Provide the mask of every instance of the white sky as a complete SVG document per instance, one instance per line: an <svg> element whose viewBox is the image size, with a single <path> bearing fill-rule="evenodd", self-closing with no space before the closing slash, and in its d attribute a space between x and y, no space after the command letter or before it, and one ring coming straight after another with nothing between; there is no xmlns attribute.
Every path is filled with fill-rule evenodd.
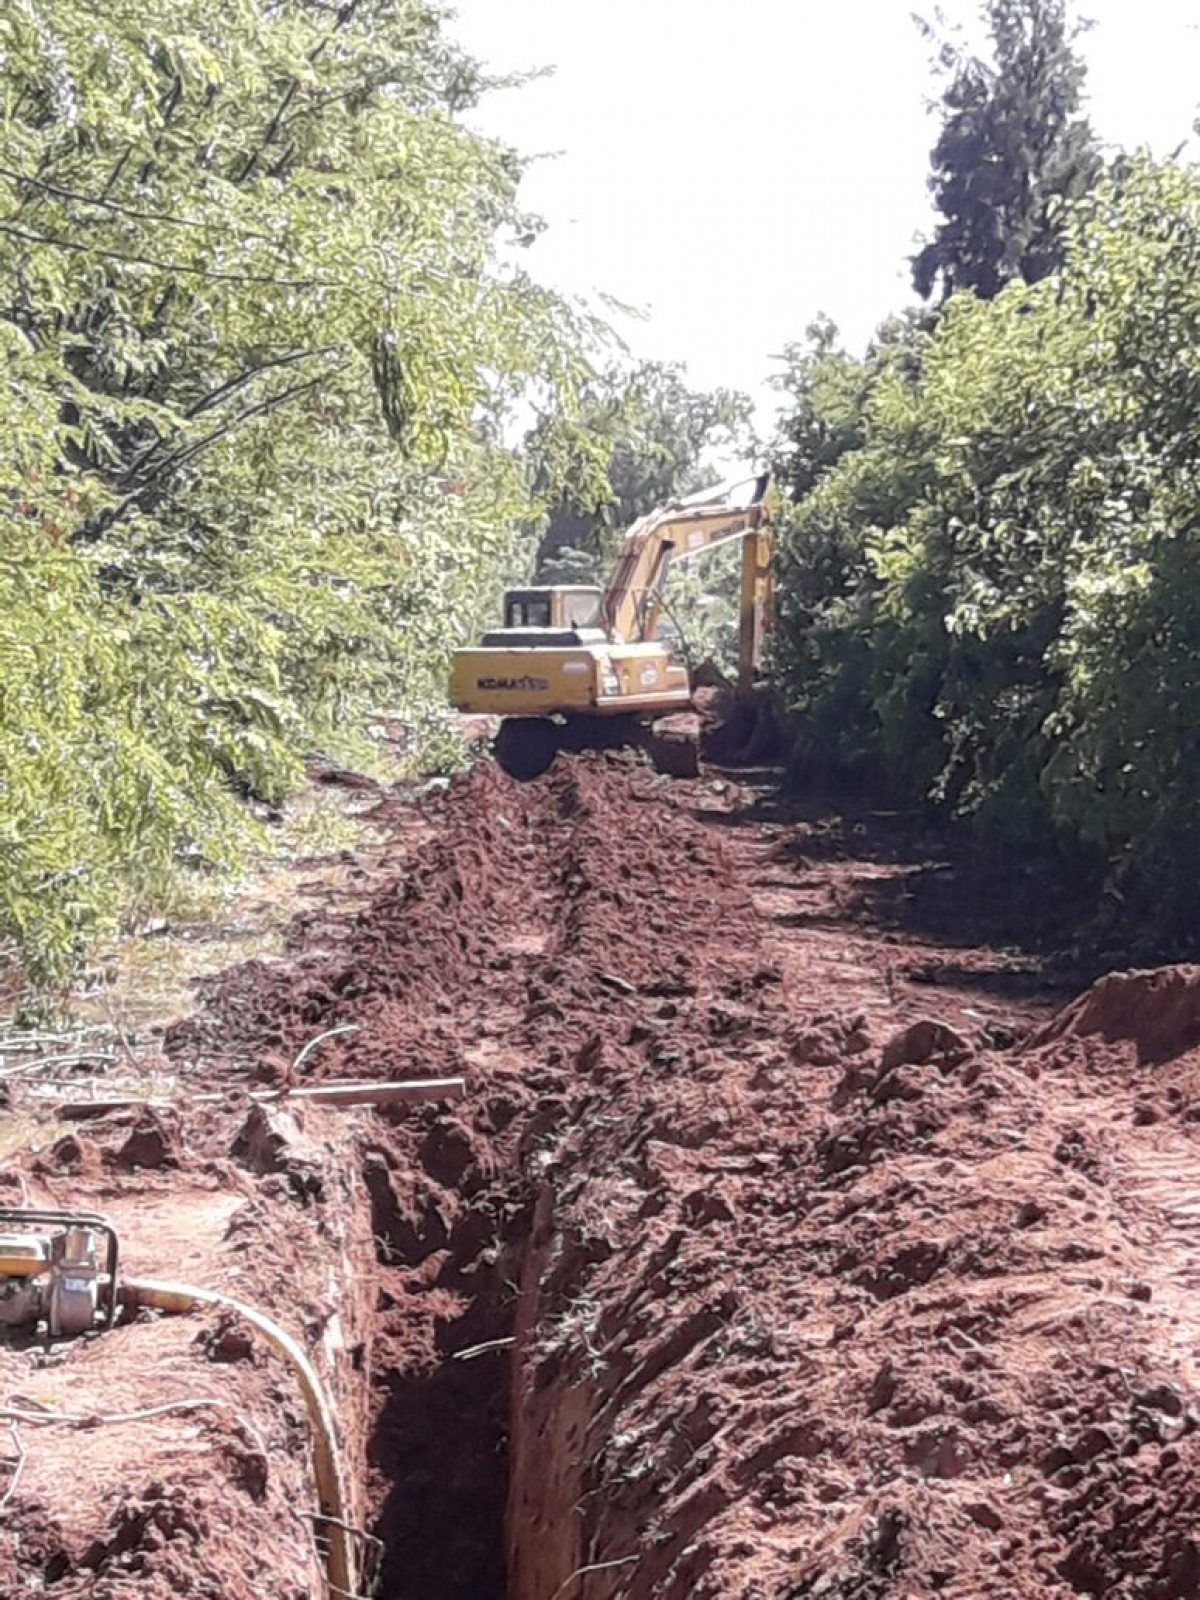
<svg viewBox="0 0 1200 1600"><path fill-rule="evenodd" d="M489 97L473 120L527 154L552 156L535 164L524 187L525 202L551 224L525 260L541 280L577 295L599 290L646 310L648 321L620 325L637 353L683 361L696 384L735 386L763 399L772 355L823 309L858 346L882 317L910 299L907 259L930 213L925 188L928 154L937 126L926 107L937 88L910 12L932 10L920 0L453 0L456 37L492 68L506 70L554 66L553 76ZM1091 119L1106 142L1168 153L1189 137L1200 103L1200 11L1195 0L1086 0L1084 10L1097 24L1082 44L1090 66ZM951 17L973 18L973 0L944 0Z"/></svg>

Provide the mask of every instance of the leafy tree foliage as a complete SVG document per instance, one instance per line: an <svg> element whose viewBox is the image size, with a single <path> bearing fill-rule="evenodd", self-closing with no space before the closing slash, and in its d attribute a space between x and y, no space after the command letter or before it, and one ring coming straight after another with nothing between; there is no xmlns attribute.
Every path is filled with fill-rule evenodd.
<svg viewBox="0 0 1200 1600"><path fill-rule="evenodd" d="M869 395L880 376L896 368L913 378L919 371L922 334L933 324L929 313L909 312L882 325L863 360L852 356L840 345L838 328L828 317L820 316L807 328L805 342L788 344L783 351L784 370L772 381L785 400L772 450L774 474L781 488L794 500L801 500L847 452L861 448L865 441L865 411Z"/></svg>
<svg viewBox="0 0 1200 1600"><path fill-rule="evenodd" d="M956 295L917 345L918 361L890 362L829 384L810 382L802 397L827 430L840 428L858 444L825 470L796 508L784 539L779 664L816 749L888 770L895 788L933 799L992 838L1055 839L1136 905L1147 926L1177 929L1194 921L1194 895L1181 867L1200 847L1200 523L1198 517L1200 378L1200 172L1138 160L1076 207L1067 227L1063 268L1056 281L1011 285L991 301Z"/></svg>
<svg viewBox="0 0 1200 1600"><path fill-rule="evenodd" d="M588 385L577 417L554 415L541 422L529 444L536 467L535 487L545 498L545 519L539 545L539 565L543 572L562 569L564 561L578 570L595 572L608 532L623 529L654 508L714 481L706 456L714 452L753 454L752 407L748 397L730 390L701 391L689 386L682 366L646 361L612 368Z"/></svg>
<svg viewBox="0 0 1200 1600"><path fill-rule="evenodd" d="M182 860L217 865L233 859L246 826L236 791L278 795L296 780L300 755L382 701L407 709L415 732L430 731L447 651L491 600L527 505L521 462L502 446L504 418L520 395L570 417L589 330L502 258L535 228L518 206L519 164L511 152L466 130L459 116L485 86L480 70L447 40L437 8L420 0L242 0L229 7L184 0L23 0L0 11L0 844L0 936L18 939L34 972L55 973L132 890L151 889Z"/></svg>
<svg viewBox="0 0 1200 1600"><path fill-rule="evenodd" d="M537 486L544 494L535 565L539 583L598 583L604 579L623 530L655 508L719 480L712 457L750 462L758 452L749 397L728 389L705 391L690 387L683 366L651 361L613 366L587 386L577 418L556 414L541 422L529 442ZM703 660L730 671L736 659L739 572L736 549L730 547L671 571L660 630L694 666Z"/></svg>
<svg viewBox="0 0 1200 1600"><path fill-rule="evenodd" d="M944 92L942 129L933 150L930 188L943 219L913 262L913 283L923 299L968 288L988 299L1013 280L1036 283L1060 265L1067 204L1087 192L1102 167L1091 128L1081 112L1086 69L1074 46L1080 28L1072 26L1068 0L986 0L983 9L994 56L989 62L957 48L944 33L939 43L939 64L950 77Z"/></svg>

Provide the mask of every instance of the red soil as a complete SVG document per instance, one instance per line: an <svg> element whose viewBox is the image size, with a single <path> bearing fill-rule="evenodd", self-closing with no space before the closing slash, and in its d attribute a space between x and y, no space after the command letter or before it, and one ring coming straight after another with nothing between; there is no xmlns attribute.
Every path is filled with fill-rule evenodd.
<svg viewBox="0 0 1200 1600"><path fill-rule="evenodd" d="M179 1195L200 1169L256 1198L244 1295L288 1311L289 1282L269 1247L303 1277L331 1256L343 1261L339 1290L372 1319L369 1501L388 1546L383 1593L409 1600L585 1600L711 1597L764 1600L1093 1595L1152 1600L1200 1594L1199 1374L1194 1231L1200 1223L1200 977L1185 969L1109 979L1054 1020L1020 954L912 936L902 918L921 871L893 836L758 811L728 783L663 784L635 764L586 756L523 788L484 765L443 794L400 808L409 849L362 913L298 928L291 960L226 973L166 1045L187 1073L217 1085L288 1084L299 1047L336 1023L359 1026L312 1052L306 1079L465 1074L470 1091L462 1104L278 1129L240 1128L246 1108L185 1118L181 1133L125 1128L112 1149L157 1149L162 1194ZM237 1496L224 1479L173 1477L209 1519L171 1569L218 1585L138 1592L244 1595L213 1552L256 1525L236 1511L222 1529L212 1508ZM26 1581L49 1516L17 1493ZM376 1259L353 1265L357 1184L368 1199ZM355 1457L354 1368L331 1358ZM247 1416L271 1421L258 1367L244 1362ZM97 1204L113 1179L101 1155L86 1195ZM125 1513L98 1494L81 1502L97 1520ZM104 1338L66 1353L79 1368L105 1348ZM289 1494L287 1440L270 1438ZM221 1251L195 1270L228 1270Z"/></svg>

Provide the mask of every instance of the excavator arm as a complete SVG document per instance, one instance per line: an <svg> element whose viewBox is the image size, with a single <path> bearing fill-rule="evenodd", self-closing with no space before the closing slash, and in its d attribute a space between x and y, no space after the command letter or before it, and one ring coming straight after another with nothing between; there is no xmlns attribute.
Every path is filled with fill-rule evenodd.
<svg viewBox="0 0 1200 1600"><path fill-rule="evenodd" d="M765 498L770 478L765 475L751 481L750 495L733 498L740 484L716 493L708 491L643 517L628 534L602 599L601 620L611 642L634 643L653 639L662 607L666 582L671 566L735 540L745 540L742 570L739 663L739 679L746 688L758 660L770 578L770 559Z"/></svg>

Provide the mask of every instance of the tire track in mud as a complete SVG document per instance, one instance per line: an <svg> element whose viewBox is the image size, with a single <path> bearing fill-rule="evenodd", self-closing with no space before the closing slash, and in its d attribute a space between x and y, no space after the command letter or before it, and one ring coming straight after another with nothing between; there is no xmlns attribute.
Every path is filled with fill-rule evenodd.
<svg viewBox="0 0 1200 1600"><path fill-rule="evenodd" d="M321 950L227 974L171 1046L226 1082L284 1081L300 1044L338 1021L360 1026L311 1060L317 1077L387 1077L465 1071L470 1091L461 1106L371 1118L360 1156L372 1201L379 1279L374 1368L373 1495L389 1553L383 1593L401 1600L658 1600L1102 1595L1177 1600L1200 1590L1198 1395L1186 1357L1196 1331L1182 1298L1191 1247L1164 1225L1153 1155L1169 1132L1184 1159L1200 1094L1197 1054L1181 1033L1158 1066L1141 1061L1136 1038L1072 1014L1023 1048L1034 1014L963 977L930 997L893 973L929 956L846 916L851 876L877 873L878 862L827 862L787 820L739 827L729 785L665 785L625 762L584 757L521 789L485 766L425 806L430 835L358 916L323 928Z"/></svg>

